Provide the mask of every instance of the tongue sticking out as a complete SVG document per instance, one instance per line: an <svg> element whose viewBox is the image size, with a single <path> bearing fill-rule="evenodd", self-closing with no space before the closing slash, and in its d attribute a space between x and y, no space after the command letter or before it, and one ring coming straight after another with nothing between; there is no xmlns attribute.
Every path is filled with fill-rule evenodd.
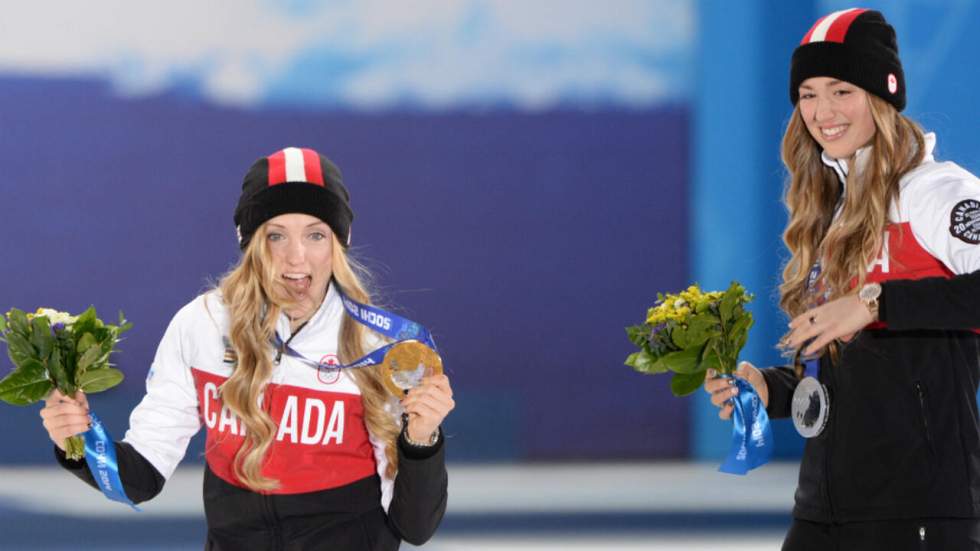
<svg viewBox="0 0 980 551"><path fill-rule="evenodd" d="M300 294L304 294L309 290L311 283L311 277L293 278L284 276L283 278L287 288L296 293Z"/></svg>

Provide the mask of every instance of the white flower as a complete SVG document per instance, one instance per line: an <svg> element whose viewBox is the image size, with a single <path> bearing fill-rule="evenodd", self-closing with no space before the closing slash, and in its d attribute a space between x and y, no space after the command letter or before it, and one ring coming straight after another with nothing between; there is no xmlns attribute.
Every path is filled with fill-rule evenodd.
<svg viewBox="0 0 980 551"><path fill-rule="evenodd" d="M674 303L674 309L678 309L686 305L688 303L682 298L678 298Z"/></svg>
<svg viewBox="0 0 980 551"><path fill-rule="evenodd" d="M48 319L50 325L60 324L64 324L65 326L69 326L77 320L77 316L72 316L66 312L63 312L48 308L38 308L34 316L42 316Z"/></svg>

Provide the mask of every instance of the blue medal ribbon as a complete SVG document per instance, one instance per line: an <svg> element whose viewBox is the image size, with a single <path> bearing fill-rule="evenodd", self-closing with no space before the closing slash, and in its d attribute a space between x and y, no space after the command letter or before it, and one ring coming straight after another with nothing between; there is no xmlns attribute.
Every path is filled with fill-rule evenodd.
<svg viewBox="0 0 980 551"><path fill-rule="evenodd" d="M136 511L142 511L126 496L119 474L114 441L99 419L94 413L90 413L91 427L83 436L85 445L85 456L86 462L99 488L108 499L129 505Z"/></svg>
<svg viewBox="0 0 980 551"><path fill-rule="evenodd" d="M774 448L774 444L771 426L767 413L757 392L748 382L740 378L724 375L734 380L738 393L731 401L733 405L733 430L732 443L727 457L719 468L720 472L743 475L749 471L770 461Z"/></svg>
<svg viewBox="0 0 980 551"><path fill-rule="evenodd" d="M418 323L378 307L362 304L348 297L337 283L333 282L347 313L354 320L383 335L396 341L381 347L347 365L331 366L336 369L357 368L382 363L387 352L394 346L404 341L413 340L419 341L437 352L437 348L431 334L425 327ZM277 350L282 350L288 355L314 367L320 367L320 363L306 358L290 347L276 334L272 340Z"/></svg>
<svg viewBox="0 0 980 551"><path fill-rule="evenodd" d="M820 356L811 356L802 358L804 366L804 377L809 377L818 378L818 372L819 366Z"/></svg>

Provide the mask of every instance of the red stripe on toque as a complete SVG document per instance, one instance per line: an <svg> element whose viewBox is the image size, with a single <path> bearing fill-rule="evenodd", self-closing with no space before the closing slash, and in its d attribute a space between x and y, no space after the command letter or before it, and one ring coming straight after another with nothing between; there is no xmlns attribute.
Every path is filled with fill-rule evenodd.
<svg viewBox="0 0 980 551"><path fill-rule="evenodd" d="M304 168L307 182L317 184L325 187L320 160L318 154L313 150L303 148L305 149L301 149L304 161Z"/></svg>
<svg viewBox="0 0 980 551"><path fill-rule="evenodd" d="M268 171L268 185L271 186L280 184L285 182L286 177L285 162L285 155L284 151L278 151L268 157L269 170Z"/></svg>
<svg viewBox="0 0 980 551"><path fill-rule="evenodd" d="M815 30L821 23L825 19L830 15L822 17L816 21L803 38L800 43L800 45L806 44L810 42L811 37Z"/></svg>
<svg viewBox="0 0 980 551"><path fill-rule="evenodd" d="M826 34L825 40L831 42L843 43L849 28L855 19L868 9L854 9L836 18L836 19Z"/></svg>

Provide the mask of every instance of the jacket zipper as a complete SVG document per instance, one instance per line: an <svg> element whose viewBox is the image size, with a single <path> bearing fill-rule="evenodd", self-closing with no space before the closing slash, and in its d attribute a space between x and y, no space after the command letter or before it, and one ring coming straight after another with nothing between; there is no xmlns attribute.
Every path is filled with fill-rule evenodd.
<svg viewBox="0 0 980 551"><path fill-rule="evenodd" d="M915 386L920 406L923 423L923 427L930 455L934 455L933 444L930 431L926 402L926 394L924 389L919 381L915 381Z"/></svg>

